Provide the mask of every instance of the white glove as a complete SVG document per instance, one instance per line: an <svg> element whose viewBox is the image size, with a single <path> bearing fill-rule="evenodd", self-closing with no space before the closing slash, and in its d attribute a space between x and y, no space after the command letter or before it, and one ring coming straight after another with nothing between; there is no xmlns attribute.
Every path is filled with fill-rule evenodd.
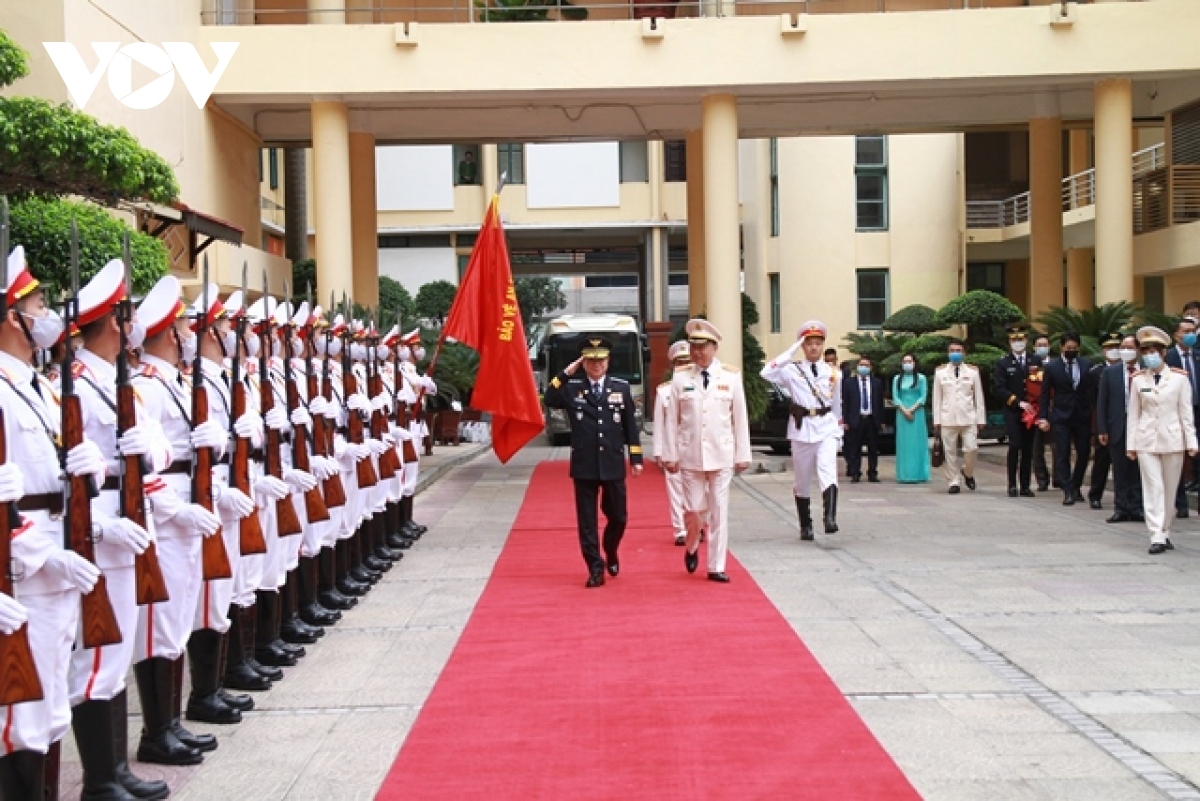
<svg viewBox="0 0 1200 801"><path fill-rule="evenodd" d="M0 634L11 635L23 626L28 620L26 609L14 599L6 595L0 594Z"/></svg>
<svg viewBox="0 0 1200 801"><path fill-rule="evenodd" d="M25 494L23 475L19 467L11 461L0 466L0 503L9 503L19 501Z"/></svg>
<svg viewBox="0 0 1200 801"><path fill-rule="evenodd" d="M242 491L228 486L222 486L219 498L216 503L217 508L238 519L244 518L253 513L256 507L254 501Z"/></svg>
<svg viewBox="0 0 1200 801"><path fill-rule="evenodd" d="M382 456L389 448L380 440L371 438L366 441L367 446L372 454L376 456Z"/></svg>
<svg viewBox="0 0 1200 801"><path fill-rule="evenodd" d="M298 405L296 409L290 414L290 420L293 426L302 426L311 429L312 422L312 418L309 412L302 405Z"/></svg>
<svg viewBox="0 0 1200 801"><path fill-rule="evenodd" d="M397 441L393 435L389 433L382 433L381 438L382 442L390 449L395 448Z"/></svg>
<svg viewBox="0 0 1200 801"><path fill-rule="evenodd" d="M373 410L370 400L364 395L360 393L354 393L347 400L347 408L351 410L357 411L364 415L369 415Z"/></svg>
<svg viewBox="0 0 1200 801"><path fill-rule="evenodd" d="M779 356L773 360L773 364L786 364L792 361L795 353L802 345L802 340L798 340Z"/></svg>
<svg viewBox="0 0 1200 801"><path fill-rule="evenodd" d="M91 592L100 576L101 572L95 565L71 551L65 550L57 550L46 559L42 570L47 570L52 575L71 584L84 595Z"/></svg>
<svg viewBox="0 0 1200 801"><path fill-rule="evenodd" d="M317 484L317 479L310 473L304 471L293 469L288 469L284 471L283 478L284 482L298 492L307 492L315 488Z"/></svg>
<svg viewBox="0 0 1200 801"><path fill-rule="evenodd" d="M138 556L145 551L150 541L150 535L144 528L128 518L117 517L107 519L99 523L102 536L104 540L112 544L116 544Z"/></svg>
<svg viewBox="0 0 1200 801"><path fill-rule="evenodd" d="M252 448L261 448L264 440L264 422L261 416L256 412L246 412L235 421L234 428L236 435L243 439L249 440Z"/></svg>
<svg viewBox="0 0 1200 801"><path fill-rule="evenodd" d="M346 450L356 462L361 461L367 458L371 455L371 448L366 444L347 443Z"/></svg>
<svg viewBox="0 0 1200 801"><path fill-rule="evenodd" d="M392 434L398 441L403 442L409 441L413 439L413 436L407 429L399 427L394 427Z"/></svg>
<svg viewBox="0 0 1200 801"><path fill-rule="evenodd" d="M269 500L281 500L288 497L290 491L287 485L281 480L269 475L264 475L255 482L254 489L256 495L259 495Z"/></svg>
<svg viewBox="0 0 1200 801"><path fill-rule="evenodd" d="M190 436L192 447L196 449L207 448L213 449L218 459L223 455L228 446L228 435L225 429L214 420L208 420L193 429Z"/></svg>
<svg viewBox="0 0 1200 801"><path fill-rule="evenodd" d="M327 420L333 421L336 423L340 413L340 405L334 402L327 402L327 407L323 413Z"/></svg>
<svg viewBox="0 0 1200 801"><path fill-rule="evenodd" d="M372 410L378 411L382 411L388 408L390 404L389 400L385 394L382 393L370 399Z"/></svg>
<svg viewBox="0 0 1200 801"><path fill-rule="evenodd" d="M264 416L264 421L267 427L276 431L283 432L287 430L289 426L286 414L280 406L276 405Z"/></svg>
<svg viewBox="0 0 1200 801"><path fill-rule="evenodd" d="M312 473L318 481L322 482L339 473L340 471L335 461L326 457L317 456L313 456L310 461L310 465Z"/></svg>
<svg viewBox="0 0 1200 801"><path fill-rule="evenodd" d="M117 441L118 452L123 456L130 456L134 455L141 456L149 454L151 445L151 438L141 426L135 426L126 430L124 434Z"/></svg>
<svg viewBox="0 0 1200 801"><path fill-rule="evenodd" d="M318 395L309 401L308 410L311 415L316 416L326 416L330 403L322 396Z"/></svg>
<svg viewBox="0 0 1200 801"><path fill-rule="evenodd" d="M102 482L106 468L106 462L98 447L92 440L85 440L71 449L67 454L66 465L67 472L73 476L98 476L98 483Z"/></svg>
<svg viewBox="0 0 1200 801"><path fill-rule="evenodd" d="M184 505L172 518L178 525L187 530L195 531L205 537L215 534L220 528L219 518L214 514L198 504L190 503Z"/></svg>

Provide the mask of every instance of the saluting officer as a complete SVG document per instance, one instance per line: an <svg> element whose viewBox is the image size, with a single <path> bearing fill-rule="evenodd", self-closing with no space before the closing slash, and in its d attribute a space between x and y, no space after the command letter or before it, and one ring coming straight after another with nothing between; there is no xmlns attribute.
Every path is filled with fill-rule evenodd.
<svg viewBox="0 0 1200 801"><path fill-rule="evenodd" d="M668 411L672 384L671 379L674 370L687 366L691 362L690 345L685 339L672 344L668 351L668 358L671 364L672 374L657 387L654 417L656 424L656 432L653 443L653 456L657 465L662 466L663 436L663 422ZM675 546L684 546L686 539L686 525L684 521L682 485L682 476L678 472L665 474L669 500L674 540Z"/></svg>
<svg viewBox="0 0 1200 801"><path fill-rule="evenodd" d="M624 456L627 447L633 475L641 475L643 458L631 389L626 380L607 376L611 344L603 337L589 337L583 343L580 357L551 380L544 397L547 407L567 410L570 422L572 444L570 474L573 479L578 531L582 553L589 570L587 588L602 586L605 582L604 571L615 577L619 572L618 548L627 523ZM598 540L597 493L602 493L601 506L607 520L603 537L603 558ZM575 375L582 364L585 375Z"/></svg>
<svg viewBox="0 0 1200 801"><path fill-rule="evenodd" d="M1037 414L1037 399L1028 397L1027 380L1031 368L1040 368L1042 361L1038 355L1027 353L1027 328L1022 325L1012 325L1007 330L1010 352L998 361L993 376L993 389L996 397L1003 404L1006 433L1008 439L1007 466L1008 497L1034 497L1031 487L1035 427L1025 421Z"/></svg>

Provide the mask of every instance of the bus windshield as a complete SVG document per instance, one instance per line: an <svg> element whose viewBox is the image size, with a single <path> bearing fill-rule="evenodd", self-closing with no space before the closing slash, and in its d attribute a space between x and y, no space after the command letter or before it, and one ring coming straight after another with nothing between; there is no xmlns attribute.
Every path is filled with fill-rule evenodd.
<svg viewBox="0 0 1200 801"><path fill-rule="evenodd" d="M609 365L608 375L624 379L633 385L640 385L642 381L641 347L638 335L633 332L606 332L602 335L612 343ZM579 357L582 342L586 339L598 336L594 333L580 332L578 333L558 333L548 336L546 340L547 362L547 374L551 377L556 375Z"/></svg>

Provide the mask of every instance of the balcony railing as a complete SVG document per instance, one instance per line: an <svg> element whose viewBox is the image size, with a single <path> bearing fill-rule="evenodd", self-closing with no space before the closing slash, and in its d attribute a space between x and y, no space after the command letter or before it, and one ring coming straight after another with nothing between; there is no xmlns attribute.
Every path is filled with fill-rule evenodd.
<svg viewBox="0 0 1200 801"><path fill-rule="evenodd" d="M1200 220L1200 165L1176 164L1146 171L1134 179L1134 230L1139 234Z"/></svg>

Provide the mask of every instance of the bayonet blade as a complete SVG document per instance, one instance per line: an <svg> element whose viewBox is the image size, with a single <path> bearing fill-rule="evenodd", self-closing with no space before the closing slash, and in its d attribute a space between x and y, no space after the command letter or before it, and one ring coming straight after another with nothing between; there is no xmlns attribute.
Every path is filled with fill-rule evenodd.
<svg viewBox="0 0 1200 801"><path fill-rule="evenodd" d="M77 298L79 291L80 276L78 231L76 218L72 214L70 228L70 294L72 298Z"/></svg>
<svg viewBox="0 0 1200 801"><path fill-rule="evenodd" d="M7 311L7 303L8 271L7 267L10 241L9 226L9 210L7 196L0 196L0 259L3 263L0 267L0 289L3 293L0 297L0 310Z"/></svg>
<svg viewBox="0 0 1200 801"><path fill-rule="evenodd" d="M122 255L124 270L124 279L126 299L132 304L132 285L131 281L132 269L132 263L129 233L127 230L123 232Z"/></svg>
<svg viewBox="0 0 1200 801"><path fill-rule="evenodd" d="M202 276L202 281L200 330L203 331L207 326L207 318L209 306L209 299L208 295L209 285L209 266L207 253L203 257Z"/></svg>

